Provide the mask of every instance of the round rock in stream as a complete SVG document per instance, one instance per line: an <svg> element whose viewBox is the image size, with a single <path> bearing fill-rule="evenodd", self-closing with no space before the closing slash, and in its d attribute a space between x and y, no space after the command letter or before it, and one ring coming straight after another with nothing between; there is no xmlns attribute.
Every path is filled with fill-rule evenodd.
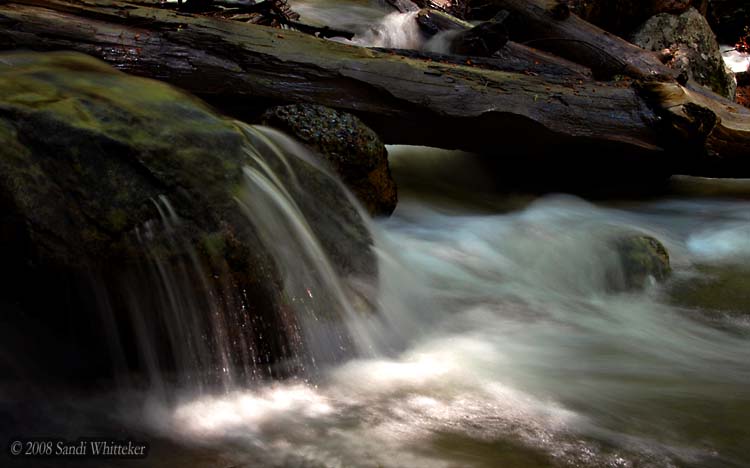
<svg viewBox="0 0 750 468"><path fill-rule="evenodd" d="M652 278L659 282L664 281L671 273L669 254L663 244L653 237L642 234L633 234L616 237L611 243L619 258L621 268L620 275L611 275L610 284L615 289L631 290L645 287Z"/></svg>
<svg viewBox="0 0 750 468"><path fill-rule="evenodd" d="M358 118L350 114L318 105L302 104L294 104L271 108L261 118L262 123L279 129L295 137L308 147L325 158L332 168L372 215L388 216L394 211L397 201L397 190L389 168L386 148L375 132L368 127Z"/></svg>

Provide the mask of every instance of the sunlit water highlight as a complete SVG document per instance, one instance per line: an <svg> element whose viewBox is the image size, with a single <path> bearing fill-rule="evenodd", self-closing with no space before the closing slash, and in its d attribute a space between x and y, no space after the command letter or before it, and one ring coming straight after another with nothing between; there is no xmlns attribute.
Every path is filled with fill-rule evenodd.
<svg viewBox="0 0 750 468"><path fill-rule="evenodd" d="M750 67L750 54L737 51L734 47L723 45L720 48L725 63L734 73L747 72Z"/></svg>
<svg viewBox="0 0 750 468"><path fill-rule="evenodd" d="M417 12L398 13L390 6L378 0L371 1L333 2L329 0L296 0L291 2L293 9L299 13L304 21L317 25L333 27L352 32L356 35L352 40L332 38L336 41L359 46L404 49L422 49L434 52L447 52L452 34L439 34L430 39L421 31L416 19Z"/></svg>

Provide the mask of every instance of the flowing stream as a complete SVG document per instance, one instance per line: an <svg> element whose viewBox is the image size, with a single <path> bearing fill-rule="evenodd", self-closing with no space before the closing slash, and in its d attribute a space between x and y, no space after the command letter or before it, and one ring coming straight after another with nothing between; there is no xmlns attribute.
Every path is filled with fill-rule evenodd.
<svg viewBox="0 0 750 468"><path fill-rule="evenodd" d="M435 52L446 52L448 44L441 40L442 33L433 38L428 38L422 33L416 20L416 12L399 13L383 0L362 0L342 2L333 2L329 0L292 0L291 4L294 10L300 13L303 21L322 26L335 27L356 33L352 40L336 38L334 40L350 44L371 47L380 47L402 49L428 49Z"/></svg>
<svg viewBox="0 0 750 468"><path fill-rule="evenodd" d="M212 387L183 381L144 391L128 390L112 395L53 398L62 408L28 408L30 414L49 411L43 418L45 431L65 429L78 437L114 427L152 443L152 453L143 466L352 467L670 467L741 467L750 465L747 449L750 436L750 295L748 281L750 254L750 184L742 181L677 180L671 195L655 200L593 203L570 195L496 195L486 168L472 155L419 148L390 147L393 171L400 188L400 204L391 218L371 223L379 269L368 308L358 304L347 280L326 263L319 238L306 224L306 210L292 197L293 184L280 183L279 172L261 164L247 167L247 192L237 200L255 222L263 225L290 296L327 294L321 310L306 301L294 307L300 334L324 351L346 342L344 359L323 361L295 377L272 380L234 380ZM623 232L640 232L659 238L670 252L674 276L663 284L652 283L643 290L615 292L610 281L621 265L609 239ZM278 155L302 150L282 136L266 132L274 145L292 145ZM186 302L201 291L186 291L172 281L170 294ZM325 326L316 313L333 309L343 311ZM159 202L166 220L175 223L164 200ZM221 327L207 341L223 344ZM32 460L26 466L61 466ZM115 460L109 466L130 466Z"/></svg>
<svg viewBox="0 0 750 468"><path fill-rule="evenodd" d="M655 200L593 202L569 195L537 196L495 193L491 175L473 155L420 148L390 147L391 165L400 188L399 206L391 218L365 222L373 237L378 269L377 278L345 278L332 266L297 191L290 153L306 159L304 151L283 137L267 131L261 135L278 159L272 168L261 158L245 169L245 189L237 196L238 210L245 212L277 263L290 304L308 364L303 372L285 379L226 379L220 387L196 385L190 379L142 392L131 390L117 396L118 411L111 415L111 395L69 405L90 419L79 431L91 431L92 420L103 414L154 443L153 455L143 466L352 467L750 467L750 237L749 182L678 179L671 194ZM670 252L673 274L669 281L630 292L611 287L623 274L611 236L635 232L658 237ZM218 355L224 371L232 371L225 333L242 320L211 327L209 339L197 340L187 331L196 306L191 298L204 292L188 291L157 263L155 288L161 288L166 309L180 311L172 340L192 346L188 368L203 355ZM384 17L387 8L369 3L336 4L305 2L293 3L303 15L337 27L360 26ZM367 40L372 45L415 46L409 15L388 16ZM179 223L166 199L154 200L166 227ZM253 374L252 355L242 375ZM196 349L208 341L215 350ZM320 312L338 310L334 318Z"/></svg>
<svg viewBox="0 0 750 468"><path fill-rule="evenodd" d="M273 382L216 394L183 394L176 405L149 408L151 428L171 439L209 450L240 466L410 467L499 466L747 466L750 410L750 301L713 309L693 304L679 293L737 267L740 280L750 269L750 215L745 201L723 197L701 198L679 197L641 202L594 204L572 196L552 195L539 198L498 196L482 190L483 171L468 154L391 147L394 172L402 188L400 204L393 216L374 225L379 262L378 327L356 314L347 318L354 327L380 336L373 354L329 367L308 378ZM675 274L669 282L634 292L611 292L607 272L619 265L607 241L613 232L635 231L657 236L669 249ZM748 185L729 181L722 189L725 194L748 193ZM453 190L438 198L425 196L450 185ZM453 177L456 165L463 165L465 182ZM410 184L413 174L421 174L422 184ZM749 296L746 288L735 291L741 299Z"/></svg>

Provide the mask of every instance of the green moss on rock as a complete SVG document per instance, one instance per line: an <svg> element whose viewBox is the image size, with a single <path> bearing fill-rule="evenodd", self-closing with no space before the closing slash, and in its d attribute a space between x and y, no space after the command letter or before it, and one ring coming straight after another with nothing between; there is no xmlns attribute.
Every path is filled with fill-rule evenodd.
<svg viewBox="0 0 750 468"><path fill-rule="evenodd" d="M656 239L647 235L635 234L616 238L612 243L619 257L625 289L631 289L642 288L647 285L651 278L659 282L665 281L671 273L671 269L669 255L665 247Z"/></svg>

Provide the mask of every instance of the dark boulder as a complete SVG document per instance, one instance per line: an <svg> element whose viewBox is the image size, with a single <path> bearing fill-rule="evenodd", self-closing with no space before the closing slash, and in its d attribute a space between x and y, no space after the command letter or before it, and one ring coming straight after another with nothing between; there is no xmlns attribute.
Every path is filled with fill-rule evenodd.
<svg viewBox="0 0 750 468"><path fill-rule="evenodd" d="M385 146L375 133L355 116L319 105L295 104L270 108L260 119L263 124L279 129L295 137L306 146L325 158L344 183L355 195L370 214L388 216L394 211L397 201L397 189L391 175Z"/></svg>
<svg viewBox="0 0 750 468"><path fill-rule="evenodd" d="M306 175L292 195L306 204L314 196L319 209L307 220L338 275L374 276L375 267L368 230L338 185L303 159L281 154L260 130L218 115L202 102L166 84L124 74L95 59L76 53L13 53L0 55L0 248L2 252L0 301L51 328L89 330L70 339L77 344L92 340L91 356L105 354L98 346L119 341L141 349L148 340L155 348L137 358L125 349L125 360L138 369L207 367L221 375L231 361L241 361L243 371L299 355L299 340L278 265L253 224L253 213L245 213L237 206L247 184L245 169L257 164L256 155L285 182L296 173ZM116 330L114 338L103 331Z"/></svg>
<svg viewBox="0 0 750 468"><path fill-rule="evenodd" d="M669 59L667 65L681 72L694 81L710 88L717 93L734 100L737 84L734 75L724 62L716 38L707 21L697 10L692 8L681 15L659 14L646 21L633 35L632 42L647 50L658 51L667 51Z"/></svg>

